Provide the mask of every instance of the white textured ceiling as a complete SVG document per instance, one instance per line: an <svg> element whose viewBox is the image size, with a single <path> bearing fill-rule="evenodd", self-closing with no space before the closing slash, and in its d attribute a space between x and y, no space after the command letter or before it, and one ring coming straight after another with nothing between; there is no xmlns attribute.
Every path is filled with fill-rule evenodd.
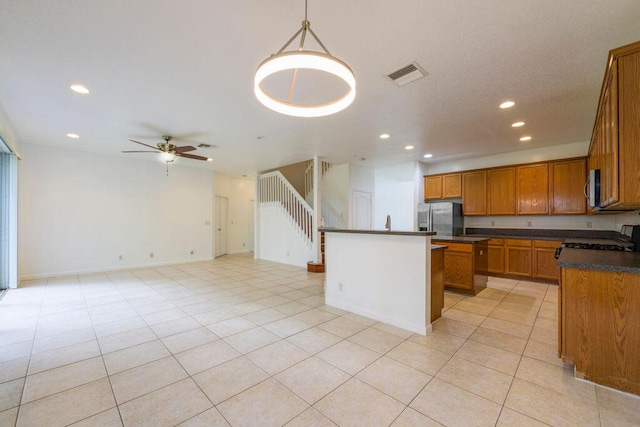
<svg viewBox="0 0 640 427"><path fill-rule="evenodd" d="M119 151L136 149L129 137L154 145L164 133L186 137L189 143L205 142L218 147L195 152L215 160L202 166L237 175L305 160L319 154L337 163L350 162L382 166L421 158L427 152L433 153L432 162L589 140L608 50L640 39L640 2L636 0L309 0L309 18L313 29L332 53L349 64L357 76L357 99L348 109L330 117L307 119L283 116L266 109L254 98L252 86L256 65L280 48L299 27L303 17L303 0L0 0L0 100L21 142L123 156ZM415 59L430 76L400 88L385 78L386 74ZM92 94L82 97L67 88L77 81L89 87ZM498 103L511 98L518 104L510 110L498 110ZM524 128L514 129L509 125L518 119L527 122ZM534 136L530 143L518 142L524 133ZM68 131L81 135L79 141L66 138ZM392 135L386 142L377 138L383 131ZM410 152L402 148L409 143L417 148Z"/></svg>

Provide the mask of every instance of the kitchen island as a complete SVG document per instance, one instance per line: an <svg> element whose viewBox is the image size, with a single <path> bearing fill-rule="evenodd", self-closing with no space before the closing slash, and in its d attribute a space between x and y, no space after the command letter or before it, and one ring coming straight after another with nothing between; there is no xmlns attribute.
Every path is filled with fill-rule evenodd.
<svg viewBox="0 0 640 427"><path fill-rule="evenodd" d="M431 331L431 237L435 232L414 232L390 231L353 230L321 228L325 235L325 253L326 261L325 294L326 304L424 335Z"/></svg>

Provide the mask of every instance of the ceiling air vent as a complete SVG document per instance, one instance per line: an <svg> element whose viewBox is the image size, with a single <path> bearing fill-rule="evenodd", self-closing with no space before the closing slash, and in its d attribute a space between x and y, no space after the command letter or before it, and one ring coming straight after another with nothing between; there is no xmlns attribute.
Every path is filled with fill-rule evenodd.
<svg viewBox="0 0 640 427"><path fill-rule="evenodd" d="M211 149L211 148L215 147L214 145L203 143L201 143L196 146L199 148Z"/></svg>
<svg viewBox="0 0 640 427"><path fill-rule="evenodd" d="M411 62L411 63L400 68L388 74L387 77L396 83L397 85L402 86L419 79L428 75L428 73L420 66L415 62Z"/></svg>

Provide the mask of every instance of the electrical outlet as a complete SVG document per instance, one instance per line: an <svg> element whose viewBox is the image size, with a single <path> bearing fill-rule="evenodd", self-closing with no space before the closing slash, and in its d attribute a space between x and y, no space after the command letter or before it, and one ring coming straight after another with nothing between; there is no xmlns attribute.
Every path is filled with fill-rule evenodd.
<svg viewBox="0 0 640 427"><path fill-rule="evenodd" d="M119 260L123 260L123 255L119 255Z"/></svg>
<svg viewBox="0 0 640 427"><path fill-rule="evenodd" d="M491 226L495 226L495 221L491 221Z"/></svg>
<svg viewBox="0 0 640 427"><path fill-rule="evenodd" d="M211 225L211 222L207 220L205 220L204 223L205 226L207 226Z"/></svg>
<svg viewBox="0 0 640 427"><path fill-rule="evenodd" d="M342 292L343 290L343 283L339 283L339 291Z"/></svg>
<svg viewBox="0 0 640 427"><path fill-rule="evenodd" d="M288 250L286 254L287 254L288 257L290 254Z"/></svg>
<svg viewBox="0 0 640 427"><path fill-rule="evenodd" d="M527 222L527 227L532 227L532 222L530 221Z"/></svg>
<svg viewBox="0 0 640 427"><path fill-rule="evenodd" d="M150 252L149 256L151 257L149 258L154 258L154 253L152 252Z"/></svg>
<svg viewBox="0 0 640 427"><path fill-rule="evenodd" d="M593 226L592 222L591 221L587 221L586 223L586 227L588 228L592 228Z"/></svg>
<svg viewBox="0 0 640 427"><path fill-rule="evenodd" d="M245 247L245 243L243 243L242 246Z"/></svg>

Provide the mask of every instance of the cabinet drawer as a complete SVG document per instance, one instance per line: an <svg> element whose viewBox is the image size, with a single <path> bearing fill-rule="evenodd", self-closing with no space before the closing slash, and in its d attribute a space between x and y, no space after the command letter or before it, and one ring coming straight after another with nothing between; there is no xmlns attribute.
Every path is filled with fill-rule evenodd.
<svg viewBox="0 0 640 427"><path fill-rule="evenodd" d="M505 239L505 245L508 246L515 246L530 247L532 246L532 242L531 240L513 239Z"/></svg>
<svg viewBox="0 0 640 427"><path fill-rule="evenodd" d="M445 245L449 248L445 249L448 251L462 252L466 252L471 253L473 250L473 244L459 243L452 242L448 241L438 241L434 240L433 243L442 244L440 245Z"/></svg>
<svg viewBox="0 0 640 427"><path fill-rule="evenodd" d="M561 241L540 240L535 240L533 245L537 248L550 248L554 249L558 247L563 242Z"/></svg>
<svg viewBox="0 0 640 427"><path fill-rule="evenodd" d="M505 239L497 239L493 238L488 241L488 243L489 245L500 246L504 245L505 241Z"/></svg>

